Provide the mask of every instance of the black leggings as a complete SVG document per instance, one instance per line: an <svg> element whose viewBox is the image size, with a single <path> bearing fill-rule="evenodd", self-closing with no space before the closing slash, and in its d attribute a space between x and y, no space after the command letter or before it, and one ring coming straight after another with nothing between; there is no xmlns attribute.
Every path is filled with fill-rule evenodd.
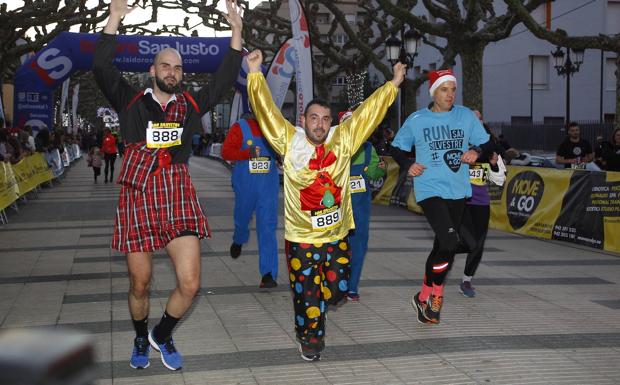
<svg viewBox="0 0 620 385"><path fill-rule="evenodd" d="M443 285L446 277L452 265L459 243L458 230L460 226L463 214L465 203L464 199L453 200L436 197L431 197L417 203L423 208L426 218L435 234L433 248L427 259L425 270L425 284L429 286L436 285Z"/></svg>
<svg viewBox="0 0 620 385"><path fill-rule="evenodd" d="M473 241L466 249L468 253L465 266L464 273L467 276L474 276L481 260L487 235L490 216L490 207L487 205L472 205L466 204L465 208L460 231L459 232L464 239L467 233L471 234Z"/></svg>
<svg viewBox="0 0 620 385"><path fill-rule="evenodd" d="M112 181L114 172L114 166L117 154L104 154L105 165L104 172L104 179ZM108 179L108 170L110 170L109 177Z"/></svg>

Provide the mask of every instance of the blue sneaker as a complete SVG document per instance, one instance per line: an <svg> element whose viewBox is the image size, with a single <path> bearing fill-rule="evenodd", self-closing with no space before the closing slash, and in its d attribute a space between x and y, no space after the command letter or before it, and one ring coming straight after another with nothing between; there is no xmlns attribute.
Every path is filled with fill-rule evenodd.
<svg viewBox="0 0 620 385"><path fill-rule="evenodd" d="M164 343L159 343L156 341L152 330L149 334L148 339L152 347L156 350L160 352L162 362L166 368L174 371L178 370L182 368L182 356L177 351L174 345L172 337L168 337Z"/></svg>
<svg viewBox="0 0 620 385"><path fill-rule="evenodd" d="M472 283L468 281L464 281L459 284L459 292L465 296L466 297L471 298L475 297L475 291L471 284Z"/></svg>
<svg viewBox="0 0 620 385"><path fill-rule="evenodd" d="M150 347L149 342L147 337L136 337L134 340L134 346L132 354L130 361L130 367L136 369L144 369L150 366L149 357Z"/></svg>

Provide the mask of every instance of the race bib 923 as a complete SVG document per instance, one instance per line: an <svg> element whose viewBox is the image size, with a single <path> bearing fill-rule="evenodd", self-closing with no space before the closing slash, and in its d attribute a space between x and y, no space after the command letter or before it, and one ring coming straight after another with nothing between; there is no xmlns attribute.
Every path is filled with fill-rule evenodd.
<svg viewBox="0 0 620 385"><path fill-rule="evenodd" d="M250 158L248 163L249 167L249 172L253 174L269 173L270 169L271 162L270 157L257 157L253 158Z"/></svg>
<svg viewBox="0 0 620 385"><path fill-rule="evenodd" d="M180 145L181 143L181 137L183 132L183 128L179 122L155 122L149 121L147 128L147 148L165 148Z"/></svg>

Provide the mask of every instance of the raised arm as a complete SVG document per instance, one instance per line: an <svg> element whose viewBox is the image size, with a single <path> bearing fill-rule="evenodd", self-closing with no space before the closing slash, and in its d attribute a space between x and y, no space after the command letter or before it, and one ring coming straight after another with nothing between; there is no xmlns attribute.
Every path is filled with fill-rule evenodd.
<svg viewBox="0 0 620 385"><path fill-rule="evenodd" d="M255 50L247 56L249 71L247 85L249 100L253 111L257 119L262 132L269 142L274 150L281 155L284 155L286 150L287 137L295 132L295 127L282 116L281 112L274 103L266 81L261 71L262 58L262 54L259 50Z"/></svg>
<svg viewBox="0 0 620 385"><path fill-rule="evenodd" d="M110 15L107 23L101 35L97 41L93 62L93 74L98 85L114 109L119 113L124 109L129 102L138 92L122 77L120 72L113 63L116 49L116 34L122 18L134 9L127 7L127 0L113 0L110 4Z"/></svg>
<svg viewBox="0 0 620 385"><path fill-rule="evenodd" d="M120 25L121 21L124 17L135 9L135 7L131 8L127 6L127 0L111 0L109 9L110 13L107 24L104 28L103 32L107 34L116 34Z"/></svg>

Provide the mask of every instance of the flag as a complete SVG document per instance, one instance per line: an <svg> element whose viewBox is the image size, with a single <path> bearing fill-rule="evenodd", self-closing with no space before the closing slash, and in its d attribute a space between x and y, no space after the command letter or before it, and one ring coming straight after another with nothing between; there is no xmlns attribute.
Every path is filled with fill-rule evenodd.
<svg viewBox="0 0 620 385"><path fill-rule="evenodd" d="M296 51L296 83L297 87L296 98L297 103L296 110L296 124L301 126L301 118L306 106L313 99L313 77L310 40L307 21L302 6L298 0L290 0L289 5L293 36L293 45Z"/></svg>

